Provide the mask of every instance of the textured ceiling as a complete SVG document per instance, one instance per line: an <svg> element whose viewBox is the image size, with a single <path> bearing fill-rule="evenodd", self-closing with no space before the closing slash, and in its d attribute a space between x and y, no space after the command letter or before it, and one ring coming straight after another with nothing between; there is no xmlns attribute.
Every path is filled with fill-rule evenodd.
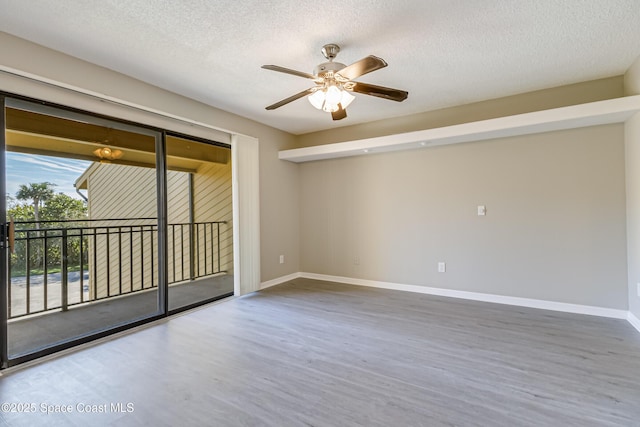
<svg viewBox="0 0 640 427"><path fill-rule="evenodd" d="M297 134L376 120L621 74L640 53L640 0L328 0L318 1L296 0L98 0L0 0L0 30L125 74L225 110ZM409 91L408 100L398 103L358 94L343 121L333 122L328 114L314 109L304 98L273 111L266 111L264 107L313 85L310 80L261 69L262 64L273 64L308 72L324 60L319 49L330 41L343 47L336 60L348 64L371 54L384 58L390 66L358 79L362 81Z"/></svg>

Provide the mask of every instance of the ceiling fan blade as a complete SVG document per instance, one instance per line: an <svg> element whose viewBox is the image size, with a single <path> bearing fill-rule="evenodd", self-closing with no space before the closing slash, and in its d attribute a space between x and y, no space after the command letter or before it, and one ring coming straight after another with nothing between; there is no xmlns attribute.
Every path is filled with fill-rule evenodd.
<svg viewBox="0 0 640 427"><path fill-rule="evenodd" d="M367 83L353 82L355 84L352 90L355 92L378 97L399 102L405 100L408 96L408 92L396 89L368 84Z"/></svg>
<svg viewBox="0 0 640 427"><path fill-rule="evenodd" d="M336 73L349 80L352 80L366 74L379 69L386 67L387 63L382 59L376 56L370 55L348 66Z"/></svg>
<svg viewBox="0 0 640 427"><path fill-rule="evenodd" d="M314 92L315 88L314 86L314 88L310 88L289 97L271 105L266 107L266 110L273 110L289 103L305 96Z"/></svg>
<svg viewBox="0 0 640 427"><path fill-rule="evenodd" d="M274 71L280 72L297 76L314 80L318 79L317 78L317 77L309 73L302 72L275 65L263 65L261 68Z"/></svg>
<svg viewBox="0 0 640 427"><path fill-rule="evenodd" d="M334 121L343 119L347 117L346 109L342 108L342 107L339 103L339 109L331 113L332 117L332 118Z"/></svg>

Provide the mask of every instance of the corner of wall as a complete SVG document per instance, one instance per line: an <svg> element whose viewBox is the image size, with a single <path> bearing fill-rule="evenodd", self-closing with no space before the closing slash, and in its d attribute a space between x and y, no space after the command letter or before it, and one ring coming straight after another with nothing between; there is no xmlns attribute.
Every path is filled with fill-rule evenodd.
<svg viewBox="0 0 640 427"><path fill-rule="evenodd" d="M625 96L635 95L640 94L640 55L631 65L627 70L624 76L624 92Z"/></svg>
<svg viewBox="0 0 640 427"><path fill-rule="evenodd" d="M640 319L640 114L636 114L625 123L625 157L626 179L627 227L627 253L628 275L628 291L630 319ZM624 75L624 83L625 95L633 95L640 94L640 57L638 57Z"/></svg>
<svg viewBox="0 0 640 427"><path fill-rule="evenodd" d="M630 312L628 312L628 316L627 319L632 326L639 332L640 332L640 319Z"/></svg>
<svg viewBox="0 0 640 427"><path fill-rule="evenodd" d="M629 312L640 318L640 297L639 293L640 279L640 168L640 113L625 122L625 158L626 180L627 230L627 254L628 284Z"/></svg>

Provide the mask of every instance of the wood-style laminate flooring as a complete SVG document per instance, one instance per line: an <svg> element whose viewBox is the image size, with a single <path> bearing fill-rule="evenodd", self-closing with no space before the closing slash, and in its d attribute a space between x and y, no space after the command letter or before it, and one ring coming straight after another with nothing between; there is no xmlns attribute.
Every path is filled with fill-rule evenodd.
<svg viewBox="0 0 640 427"><path fill-rule="evenodd" d="M115 339L32 366L6 373L0 379L0 401L36 405L37 413L0 412L0 425L15 426L59 425L88 426L468 426L640 426L640 334L626 321L524 308L302 279L199 309ZM71 413L43 414L44 405L70 405ZM107 411L103 413L79 413L85 408Z"/></svg>

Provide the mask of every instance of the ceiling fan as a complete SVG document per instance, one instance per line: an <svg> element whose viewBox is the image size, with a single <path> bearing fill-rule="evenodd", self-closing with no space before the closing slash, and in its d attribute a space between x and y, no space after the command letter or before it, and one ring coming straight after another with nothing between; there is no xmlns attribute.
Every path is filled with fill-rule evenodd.
<svg viewBox="0 0 640 427"><path fill-rule="evenodd" d="M407 98L409 92L355 81L354 79L371 72L386 67L387 63L381 58L371 55L347 66L333 61L341 49L337 44L326 44L321 51L329 62L325 62L315 67L313 74L298 71L275 65L263 65L262 68L306 78L314 81L317 85L266 107L267 110L273 110L307 95L310 102L315 108L331 113L333 120L340 120L346 117L346 108L355 98L350 92L354 92L400 102Z"/></svg>

